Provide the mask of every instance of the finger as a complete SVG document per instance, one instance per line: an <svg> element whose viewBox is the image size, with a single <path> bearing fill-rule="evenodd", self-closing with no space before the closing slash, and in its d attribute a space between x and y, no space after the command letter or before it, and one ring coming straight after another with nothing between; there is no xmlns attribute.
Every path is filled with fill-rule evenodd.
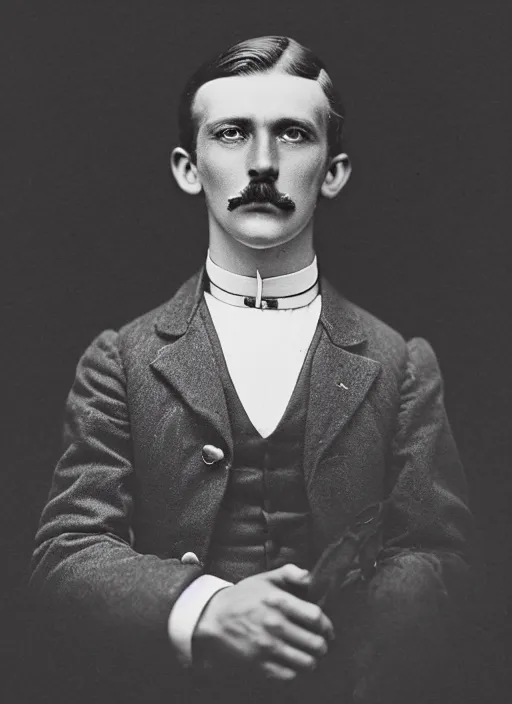
<svg viewBox="0 0 512 704"><path fill-rule="evenodd" d="M334 639L334 628L330 619L326 616L318 605L308 602L288 593L282 592L278 599L277 608L291 620L311 631L318 633L332 640Z"/></svg>
<svg viewBox="0 0 512 704"><path fill-rule="evenodd" d="M280 635L281 639L287 643L303 651L312 655L317 658L323 657L328 652L328 645L325 637L317 633L313 633L290 621L285 621L282 625Z"/></svg>
<svg viewBox="0 0 512 704"><path fill-rule="evenodd" d="M297 672L302 671L311 671L315 669L317 664L316 658L311 654L303 651L283 641L275 640L273 649L272 662L277 662Z"/></svg>
<svg viewBox="0 0 512 704"><path fill-rule="evenodd" d="M265 573L265 576L273 583L277 585L283 586L288 583L297 584L307 584L309 580L310 574L307 570L301 568L289 562L288 564Z"/></svg>
<svg viewBox="0 0 512 704"><path fill-rule="evenodd" d="M296 671L279 663L273 662L265 662L262 666L262 671L266 678L274 680L285 681L289 681L295 678L297 674Z"/></svg>

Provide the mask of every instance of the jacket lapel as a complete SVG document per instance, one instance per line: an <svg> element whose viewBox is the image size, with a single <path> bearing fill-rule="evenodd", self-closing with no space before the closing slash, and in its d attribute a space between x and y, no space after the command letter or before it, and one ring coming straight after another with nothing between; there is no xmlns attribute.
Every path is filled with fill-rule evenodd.
<svg viewBox="0 0 512 704"><path fill-rule="evenodd" d="M321 336L313 359L306 427L304 468L306 484L310 485L321 457L352 417L368 392L380 369L380 363L359 354L366 339L365 330L357 310L337 293L326 280L322 278L321 289L322 293ZM225 396L208 335L199 310L204 284L204 268L184 285L163 310L156 323L156 330L159 335L170 340L151 363L152 368L175 389L194 412L211 423L225 441L232 453L233 442Z"/></svg>
<svg viewBox="0 0 512 704"><path fill-rule="evenodd" d="M160 349L157 356L151 363L151 367L179 394L190 409L204 419L211 423L232 451L232 438L227 407L221 380L217 368L211 343L199 308L202 296L202 271L184 285L164 310L156 324L156 330L160 336L172 338L172 342Z"/></svg>
<svg viewBox="0 0 512 704"><path fill-rule="evenodd" d="M357 348L365 342L366 336L361 320L355 308L342 298L337 293L326 281L322 279L322 311L320 322L323 328L318 346L313 359L306 429L304 469L306 485L310 485L321 457L335 438L343 429L352 417L368 392L380 369L380 363L356 353Z"/></svg>

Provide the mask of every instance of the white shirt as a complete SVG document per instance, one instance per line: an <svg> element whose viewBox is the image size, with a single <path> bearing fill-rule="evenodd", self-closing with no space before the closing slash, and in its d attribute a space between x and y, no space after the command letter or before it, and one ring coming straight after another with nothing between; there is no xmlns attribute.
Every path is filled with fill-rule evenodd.
<svg viewBox="0 0 512 704"><path fill-rule="evenodd" d="M275 430L285 411L294 389L317 325L321 308L321 296L317 296L310 305L295 309L275 310L235 307L218 300L206 292L205 297L222 349L229 373L240 400L249 418L262 437L266 438Z"/></svg>
<svg viewBox="0 0 512 704"><path fill-rule="evenodd" d="M232 306L205 293L205 299L220 342L230 376L240 400L249 418L262 437L266 438L275 430L288 405L317 326L321 309L321 295L317 296L309 305L297 309L269 310ZM168 635L183 665L190 665L192 661L192 636L198 620L207 603L217 591L232 584L211 575L202 575L183 591L173 607L168 622Z"/></svg>

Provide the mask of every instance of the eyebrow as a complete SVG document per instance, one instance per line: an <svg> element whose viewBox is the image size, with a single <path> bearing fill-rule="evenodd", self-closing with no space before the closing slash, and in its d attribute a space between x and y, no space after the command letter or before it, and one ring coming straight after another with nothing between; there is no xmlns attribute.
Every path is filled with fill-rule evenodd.
<svg viewBox="0 0 512 704"><path fill-rule="evenodd" d="M318 124L304 118L283 117L270 122L273 127L281 130L293 126L301 127L307 131L315 133L322 129ZM250 118L235 116L227 116L205 124L205 128L210 134L220 127L226 124L235 125L244 128L249 128L254 126L255 121Z"/></svg>

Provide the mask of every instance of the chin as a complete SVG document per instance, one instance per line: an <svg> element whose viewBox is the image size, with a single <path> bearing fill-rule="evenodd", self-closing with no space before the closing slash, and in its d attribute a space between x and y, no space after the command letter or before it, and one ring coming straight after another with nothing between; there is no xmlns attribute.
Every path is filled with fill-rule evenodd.
<svg viewBox="0 0 512 704"><path fill-rule="evenodd" d="M270 218L262 214L262 218L257 214L253 214L251 218L244 218L245 222L240 223L241 227L233 228L230 233L232 237L242 244L255 249L266 249L285 244L291 240L303 229L299 227L291 227L292 223L281 218L277 219L274 217Z"/></svg>
<svg viewBox="0 0 512 704"><path fill-rule="evenodd" d="M253 233L246 232L242 233L237 232L232 235L237 241L246 246L255 249L268 249L285 244L294 238L294 234L284 233Z"/></svg>

